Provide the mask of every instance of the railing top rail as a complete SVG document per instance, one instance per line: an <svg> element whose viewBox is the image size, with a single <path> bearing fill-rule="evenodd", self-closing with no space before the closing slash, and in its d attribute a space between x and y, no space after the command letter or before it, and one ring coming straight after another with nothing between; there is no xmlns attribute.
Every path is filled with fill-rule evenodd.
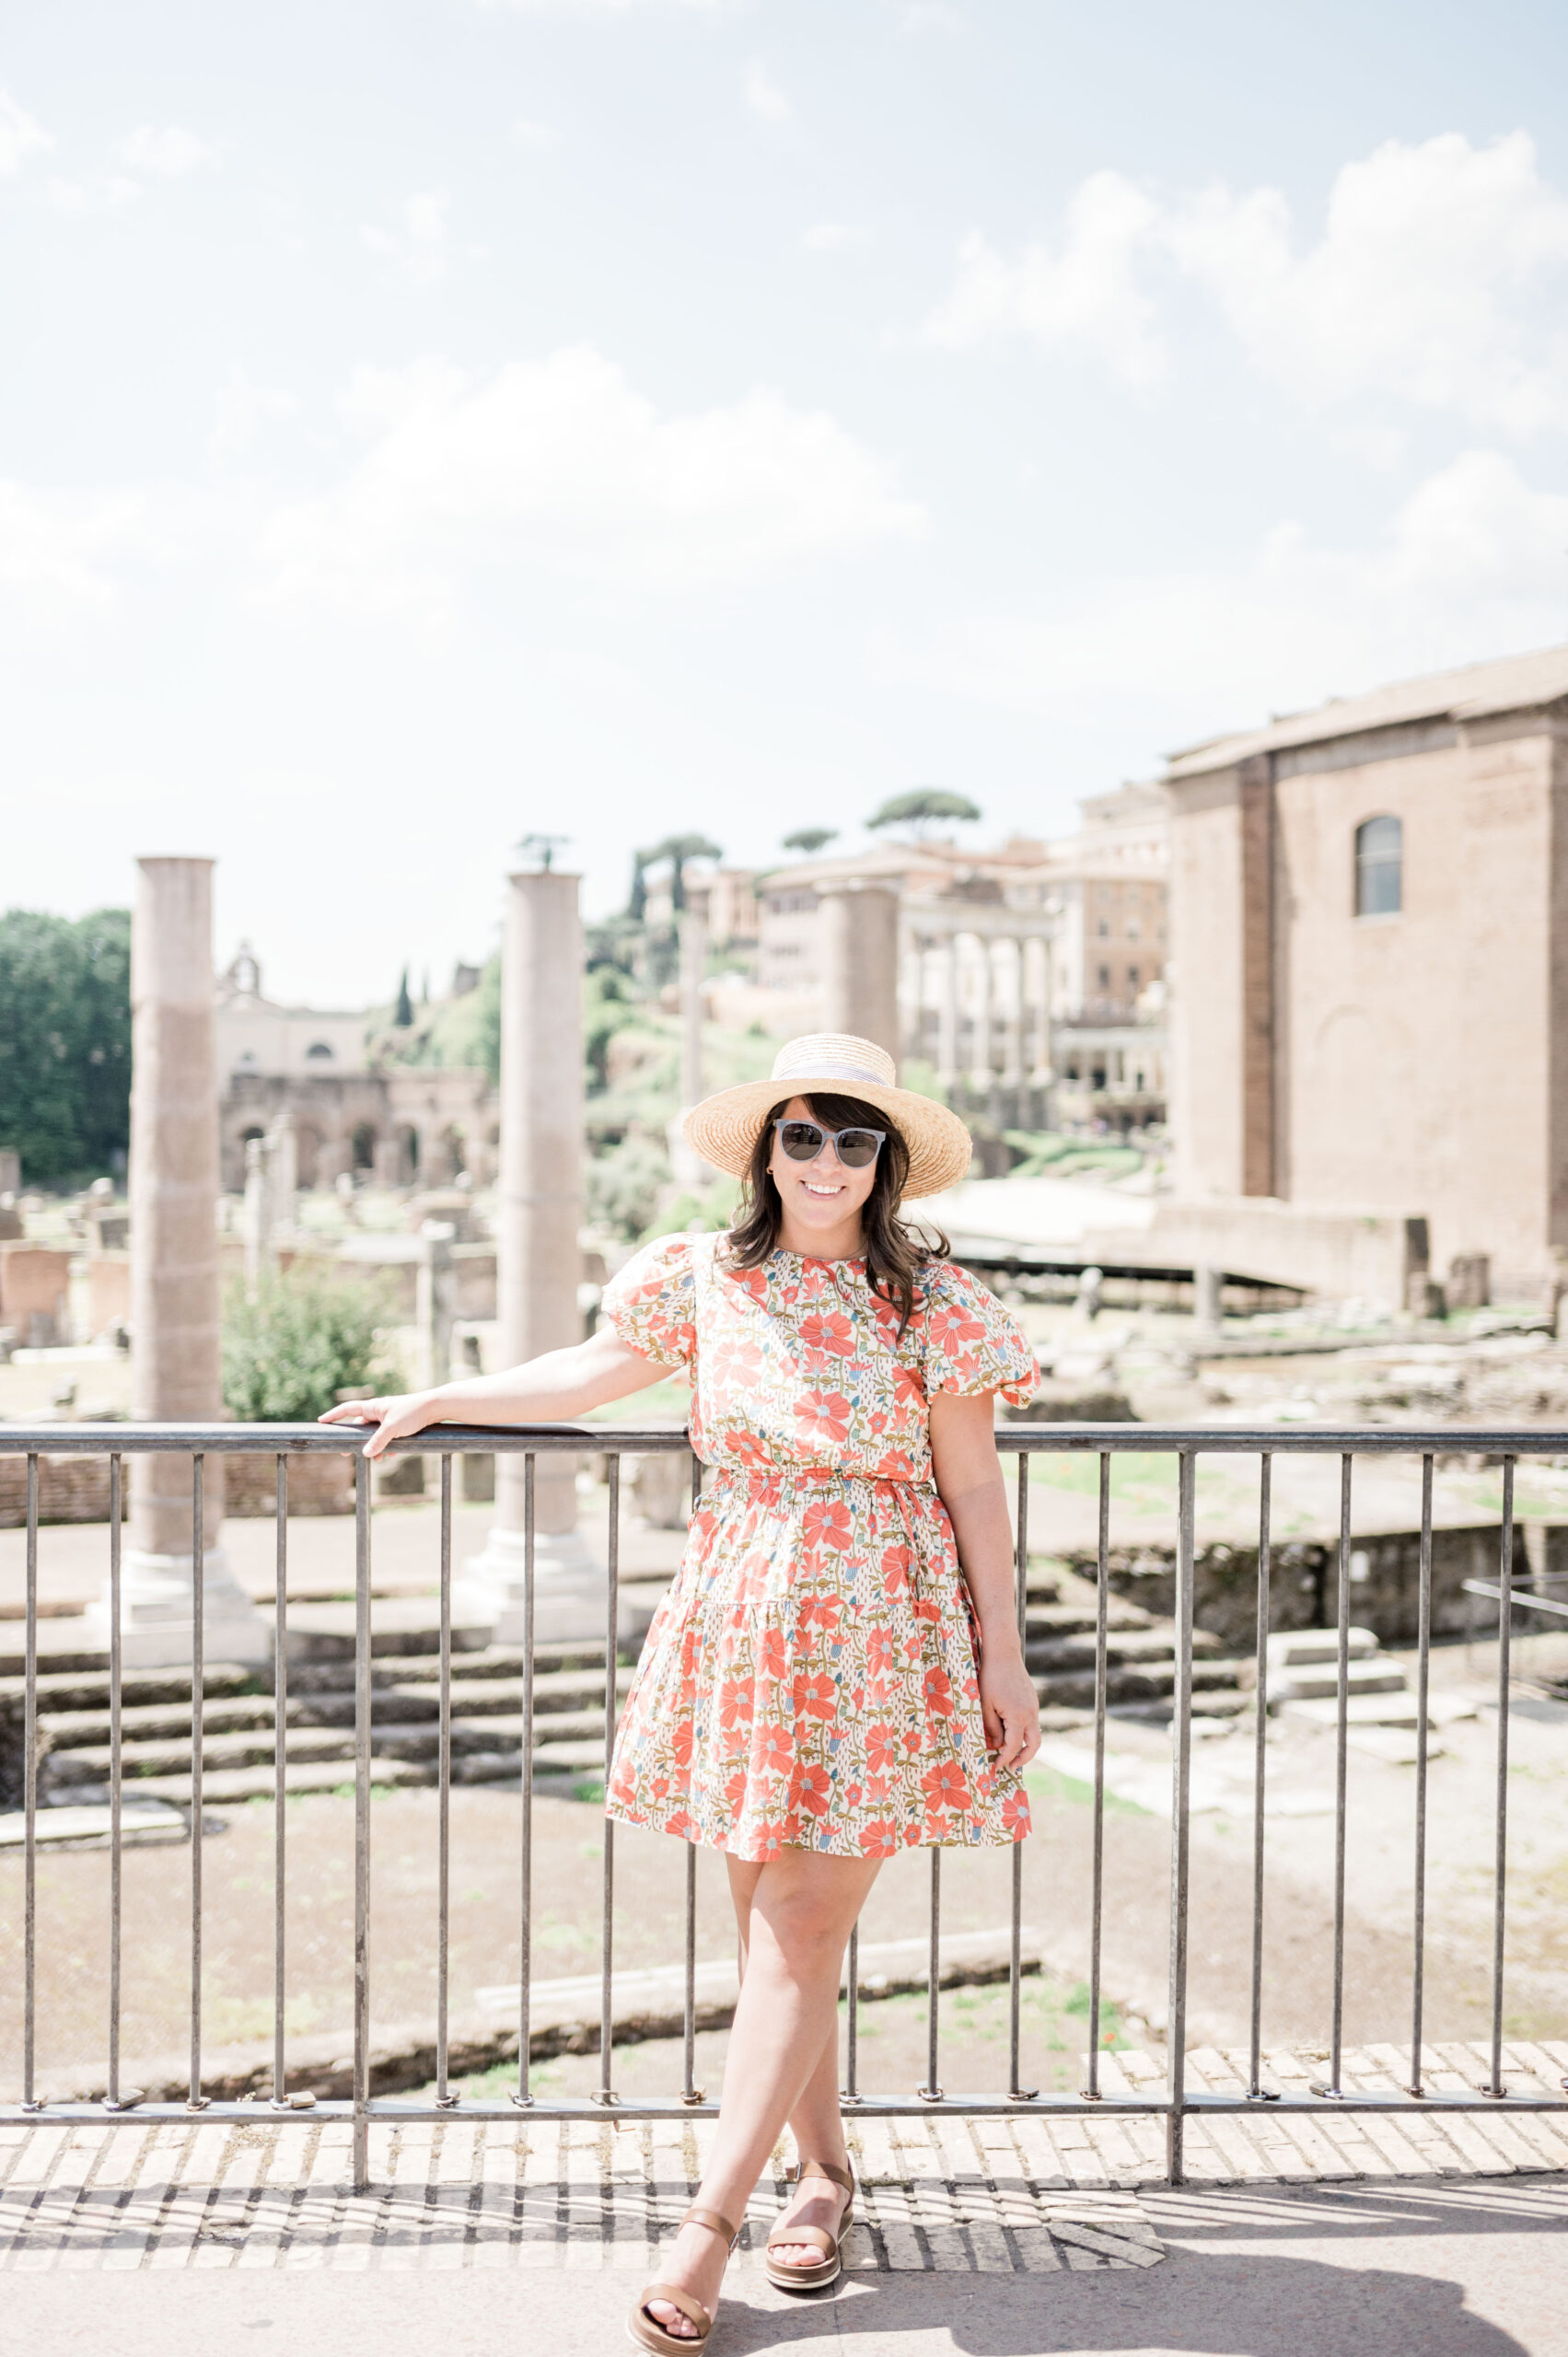
<svg viewBox="0 0 1568 2357"><path fill-rule="evenodd" d="M1093 1422L1032 1423L1008 1422L997 1426L997 1446L1005 1453L1091 1452L1115 1453L1430 1455L1476 1454L1568 1458L1568 1427L1447 1424L1439 1426L1343 1425L1233 1426ZM85 1422L0 1423L0 1456L121 1453L300 1454L354 1452L364 1438L364 1427L293 1423ZM685 1427L553 1423L499 1427L441 1425L388 1445L391 1454L595 1452L647 1454L683 1451L691 1446Z"/></svg>

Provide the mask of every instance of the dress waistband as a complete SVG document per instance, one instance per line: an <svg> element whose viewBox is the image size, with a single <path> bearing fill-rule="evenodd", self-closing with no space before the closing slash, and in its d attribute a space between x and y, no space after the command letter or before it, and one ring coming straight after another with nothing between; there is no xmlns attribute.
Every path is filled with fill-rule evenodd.
<svg viewBox="0 0 1568 2357"><path fill-rule="evenodd" d="M936 1493L933 1478L912 1480L841 1470L835 1468L798 1466L755 1468L722 1464L706 1467L706 1481L755 1493L787 1488L827 1489L854 1485L934 1498Z"/></svg>

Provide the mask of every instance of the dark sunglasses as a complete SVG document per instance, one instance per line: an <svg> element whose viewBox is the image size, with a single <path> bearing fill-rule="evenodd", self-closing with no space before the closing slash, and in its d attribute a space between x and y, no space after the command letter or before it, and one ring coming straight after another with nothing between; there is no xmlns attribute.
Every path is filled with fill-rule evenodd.
<svg viewBox="0 0 1568 2357"><path fill-rule="evenodd" d="M773 1125L780 1146L788 1157L805 1163L815 1160L830 1139L834 1144L839 1160L847 1168L864 1168L874 1162L888 1132L871 1128L853 1127L835 1132L804 1119L778 1119Z"/></svg>

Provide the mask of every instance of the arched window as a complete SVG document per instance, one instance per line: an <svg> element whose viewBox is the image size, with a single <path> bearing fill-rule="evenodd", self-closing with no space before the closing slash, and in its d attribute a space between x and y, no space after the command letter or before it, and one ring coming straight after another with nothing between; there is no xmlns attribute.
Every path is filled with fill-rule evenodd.
<svg viewBox="0 0 1568 2357"><path fill-rule="evenodd" d="M1402 822L1396 817L1381 816L1364 821L1355 830L1355 914L1362 916L1399 913L1402 906Z"/></svg>
<svg viewBox="0 0 1568 2357"><path fill-rule="evenodd" d="M331 1044L319 1040L309 1045L306 1051L307 1061L324 1062L332 1060L334 1051Z"/></svg>

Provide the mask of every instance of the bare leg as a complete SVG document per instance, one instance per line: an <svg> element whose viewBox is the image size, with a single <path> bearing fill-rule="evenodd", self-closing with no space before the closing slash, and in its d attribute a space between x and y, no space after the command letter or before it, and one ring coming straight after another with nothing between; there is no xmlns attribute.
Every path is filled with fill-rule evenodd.
<svg viewBox="0 0 1568 2357"><path fill-rule="evenodd" d="M789 1849L766 1865L730 1867L738 1914L745 1906L746 1970L728 2047L718 2133L698 2199L737 2223L785 2123L799 2116L808 2133L830 2134L830 2142L812 2144L812 2157L831 2157L842 2151L842 2125L837 2123L836 2076L828 2071L827 2040L836 2033L839 1979L845 1943L877 1872L878 1863ZM718 2235L694 2225L680 2232L660 2273L714 2314L726 2255ZM667 2302L652 2301L648 2310L674 2337L693 2338L691 2324ZM807 2203L800 2204L801 2222L834 2225L842 2203L829 2189L819 2222ZM832 2124L825 2116L824 2088L830 2088ZM803 2257L820 2257L805 2246Z"/></svg>

